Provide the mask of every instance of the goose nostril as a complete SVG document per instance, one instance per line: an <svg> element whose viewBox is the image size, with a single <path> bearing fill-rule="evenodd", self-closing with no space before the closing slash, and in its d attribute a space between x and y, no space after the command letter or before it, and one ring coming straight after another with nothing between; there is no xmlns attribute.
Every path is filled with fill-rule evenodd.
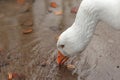
<svg viewBox="0 0 120 80"><path fill-rule="evenodd" d="M61 48L64 48L64 45L61 45Z"/></svg>

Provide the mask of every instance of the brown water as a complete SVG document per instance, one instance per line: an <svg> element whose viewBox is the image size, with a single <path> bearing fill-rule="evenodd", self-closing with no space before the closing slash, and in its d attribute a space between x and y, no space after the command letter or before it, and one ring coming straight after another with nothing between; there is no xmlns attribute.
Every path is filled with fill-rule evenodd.
<svg viewBox="0 0 120 80"><path fill-rule="evenodd" d="M71 73L69 70L62 68L60 71L56 63L53 52L54 53L55 53L56 45L57 38L61 31L60 28L62 17L63 16L56 16L53 14L48 12L47 7L48 6L45 2L47 1L42 0L44 1L41 0L38 9L36 9L37 5L36 7L36 2L33 7L33 9L35 8L36 10L32 10L32 8L28 11L24 11L26 5L22 6L18 5L15 1L6 1L2 0L4 1L0 1L0 26L0 47L2 50L0 53L0 79L2 80L6 80L8 76L7 76L9 71L10 72L24 75L25 76L25 80L68 80L76 80L76 75L71 76L73 75ZM29 34L24 34L21 32L25 29L29 28L29 27L33 29L33 32ZM35 26L23 26L22 24L27 21L33 21L33 22ZM44 67L40 66L47 61L48 64ZM30 6L32 6L33 4L29 2L28 2ZM20 80L16 78L15 80ZM35 21L32 20L36 19L35 20ZM19 79L22 80L24 79Z"/></svg>

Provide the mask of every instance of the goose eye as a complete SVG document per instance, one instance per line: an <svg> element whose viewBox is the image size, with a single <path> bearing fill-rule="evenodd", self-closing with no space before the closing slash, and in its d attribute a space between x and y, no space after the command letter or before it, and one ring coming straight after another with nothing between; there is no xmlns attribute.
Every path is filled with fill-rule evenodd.
<svg viewBox="0 0 120 80"><path fill-rule="evenodd" d="M60 45L62 49L63 47L64 49L64 45Z"/></svg>

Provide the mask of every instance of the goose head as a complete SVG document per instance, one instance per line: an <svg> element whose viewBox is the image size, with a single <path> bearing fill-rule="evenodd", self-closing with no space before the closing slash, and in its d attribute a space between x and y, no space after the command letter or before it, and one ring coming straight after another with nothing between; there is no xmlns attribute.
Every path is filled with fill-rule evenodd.
<svg viewBox="0 0 120 80"><path fill-rule="evenodd" d="M76 28L75 24L72 25L72 26L65 31L60 35L58 40L57 43L58 55L57 59L57 63L61 65L62 64L67 61L68 58L72 56L80 54L84 49L87 44L88 39L86 39L86 34L82 33Z"/></svg>
<svg viewBox="0 0 120 80"><path fill-rule="evenodd" d="M75 32L77 31L72 28L68 28L67 30L62 33L59 37L58 41L57 42L57 47L60 52L65 56L71 57L72 56L76 54L77 54L83 50L83 46L82 41L81 43L77 32Z"/></svg>

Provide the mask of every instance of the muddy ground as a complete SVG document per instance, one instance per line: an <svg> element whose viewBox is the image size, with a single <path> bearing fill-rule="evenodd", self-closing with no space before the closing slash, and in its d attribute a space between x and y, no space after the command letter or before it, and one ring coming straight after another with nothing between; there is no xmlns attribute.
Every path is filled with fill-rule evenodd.
<svg viewBox="0 0 120 80"><path fill-rule="evenodd" d="M72 74L72 70L68 70L68 69L64 67L60 69L58 67L55 60L56 48L57 37L58 37L60 33L70 26L71 26L74 21L75 17L76 14L72 13L71 12L71 8L74 7L78 7L81 1L79 0L38 0L34 1L32 0L28 0L25 4L21 6L22 5L17 4L15 0L1 0L0 3L0 80L7 80L8 76L8 73L13 73L18 76L17 77L15 76L14 80L75 80L79 79L84 80L119 80L120 78L120 45L120 31L117 31L108 26L108 25L101 22L98 25L92 39L90 43L83 53L84 53L82 56L78 57L74 56L73 58L70 58L70 63L68 60L68 64L74 64L76 68L77 69L73 70L76 74ZM57 8L53 8L48 5L52 1L57 2L58 6ZM59 11L63 10L63 15L55 15L54 13ZM29 29L32 30L30 33L26 34L23 32Z"/></svg>

